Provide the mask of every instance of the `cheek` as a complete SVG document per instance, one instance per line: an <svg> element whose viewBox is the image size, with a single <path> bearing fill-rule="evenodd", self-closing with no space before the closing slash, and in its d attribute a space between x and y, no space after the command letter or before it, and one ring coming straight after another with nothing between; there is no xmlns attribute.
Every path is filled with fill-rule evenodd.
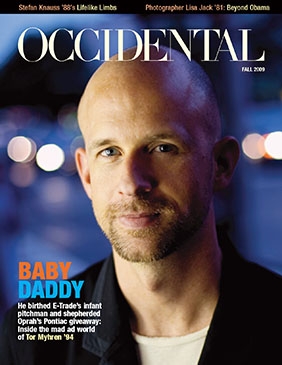
<svg viewBox="0 0 282 365"><path fill-rule="evenodd" d="M160 192L177 203L178 206L182 206L187 204L191 198L191 194L195 187L195 178L190 170L188 166L184 165L178 169L174 168L164 169L159 178L159 188Z"/></svg>
<svg viewBox="0 0 282 365"><path fill-rule="evenodd" d="M180 206L188 206L194 202L204 199L210 199L210 195L212 194L213 185L212 172L211 165L198 162L193 164L192 163L186 164L181 165L181 167L176 169L168 169L171 171L169 173L163 181L166 181L165 185L163 185L163 191L177 201Z"/></svg>
<svg viewBox="0 0 282 365"><path fill-rule="evenodd" d="M106 209L107 205L111 199L113 188L114 180L112 176L108 176L104 174L99 171L99 175L92 172L90 175L91 187L91 197L93 208L95 208L95 213L97 210L97 214L102 209Z"/></svg>

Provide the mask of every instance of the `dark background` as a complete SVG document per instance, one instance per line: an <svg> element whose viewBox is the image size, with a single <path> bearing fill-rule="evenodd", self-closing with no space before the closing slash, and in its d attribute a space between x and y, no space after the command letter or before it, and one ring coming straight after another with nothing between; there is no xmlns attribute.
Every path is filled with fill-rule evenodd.
<svg viewBox="0 0 282 365"><path fill-rule="evenodd" d="M76 58L74 62L56 62L49 56L36 63L25 62L17 52L17 40L23 30L29 27L39 27L48 37L57 28L73 29L75 34L81 29L126 28L138 31L143 28L177 28L184 38L187 28L228 28L235 45L239 45L238 29L243 28L253 29L252 33L250 54L255 58L266 49L266 61L261 64L267 70L262 73L241 73L242 66L250 66L239 62L232 62L221 56L219 62L211 62L203 64L215 84L222 111L224 133L235 135L241 144L247 134L254 133L265 134L282 130L282 16L271 14L182 14L178 15L88 14L61 15L41 14L0 14L0 261L1 282L0 286L1 314L13 303L17 301L18 261L72 261L71 275L106 256L110 251L110 246L99 229L93 217L91 205L82 188L74 166L73 151L82 141L76 120L76 109L81 94L90 76L100 63L96 61L86 63ZM226 226L238 249L243 256L282 274L282 213L282 161L265 158L252 160L242 152L240 162L231 187L216 198L217 216L218 222ZM43 171L37 164L35 158L28 162L21 163L13 161L7 154L8 144L15 135L30 138L36 143L37 149L50 142L61 147L67 159L60 169L50 172ZM38 39L29 38L27 44L29 55L37 57ZM62 58L68 54L69 40L61 38L58 42ZM202 45L200 36L193 49L196 57L201 58ZM91 54L91 38L85 41L85 54ZM133 46L129 38L126 46Z"/></svg>

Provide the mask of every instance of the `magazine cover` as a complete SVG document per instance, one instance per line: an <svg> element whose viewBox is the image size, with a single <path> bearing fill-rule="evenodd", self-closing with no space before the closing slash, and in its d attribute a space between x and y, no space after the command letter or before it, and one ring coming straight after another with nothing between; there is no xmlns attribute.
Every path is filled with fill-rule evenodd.
<svg viewBox="0 0 282 365"><path fill-rule="evenodd" d="M1 325L0 364L73 364L202 364L280 364L282 285L282 161L282 15L277 4L265 3L175 2L167 5L155 2L132 4L93 2L44 5L36 2L11 4L0 12L0 270L0 321Z"/></svg>

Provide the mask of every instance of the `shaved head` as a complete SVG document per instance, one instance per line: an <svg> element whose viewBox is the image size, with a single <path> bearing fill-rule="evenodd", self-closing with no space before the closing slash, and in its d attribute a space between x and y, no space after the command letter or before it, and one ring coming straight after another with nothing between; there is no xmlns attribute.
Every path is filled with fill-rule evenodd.
<svg viewBox="0 0 282 365"><path fill-rule="evenodd" d="M220 140L220 117L214 92L210 80L200 66L195 62L188 61L186 57L177 51L173 51L173 61L157 62L161 54L151 47L150 61L142 61L142 56L134 59L136 49L128 49L124 55L125 61L118 61L116 56L104 64L94 73L87 86L80 102L78 113L79 122L85 141L85 148L78 149L76 156L77 167L86 192L92 201L93 210L98 223L112 244L115 253L127 261L148 263L165 258L190 242L192 248L195 234L202 235L209 226L214 224L213 201L213 192L227 185L233 169L232 154L234 143L229 140ZM167 52L166 48L161 48L161 52Z"/></svg>
<svg viewBox="0 0 282 365"><path fill-rule="evenodd" d="M221 125L219 112L216 98L213 87L209 78L203 69L194 61L190 61L182 54L175 50L171 50L173 53L173 61L142 61L142 55L135 59L131 60L135 55L136 49L132 48L125 51L124 56L124 61L117 61L116 55L99 67L88 82L80 102L78 112L78 121L83 134L87 133L88 125L93 122L93 116L89 114L92 104L95 103L95 99L102 94L108 98L109 105L115 97L115 93L126 93L135 98L140 98L139 108L145 109L148 101L143 100L143 94L157 93L166 100L167 106L181 108L188 116L186 121L191 123L191 116L196 115L201 115L201 126L197 125L197 128L201 127L204 133L203 137L214 143L221 136ZM163 46L158 53L153 46L151 49L151 59L159 59L161 54L169 51Z"/></svg>

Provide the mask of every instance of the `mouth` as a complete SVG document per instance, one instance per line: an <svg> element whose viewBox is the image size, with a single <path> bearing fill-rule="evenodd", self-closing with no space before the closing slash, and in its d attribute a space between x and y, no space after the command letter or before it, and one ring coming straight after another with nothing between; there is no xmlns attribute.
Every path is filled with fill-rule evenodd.
<svg viewBox="0 0 282 365"><path fill-rule="evenodd" d="M159 213L148 213L144 212L138 213L133 212L135 213L129 213L123 214L118 218L120 223L124 226L128 228L132 228L137 229L145 228L150 226L153 225L160 215Z"/></svg>

